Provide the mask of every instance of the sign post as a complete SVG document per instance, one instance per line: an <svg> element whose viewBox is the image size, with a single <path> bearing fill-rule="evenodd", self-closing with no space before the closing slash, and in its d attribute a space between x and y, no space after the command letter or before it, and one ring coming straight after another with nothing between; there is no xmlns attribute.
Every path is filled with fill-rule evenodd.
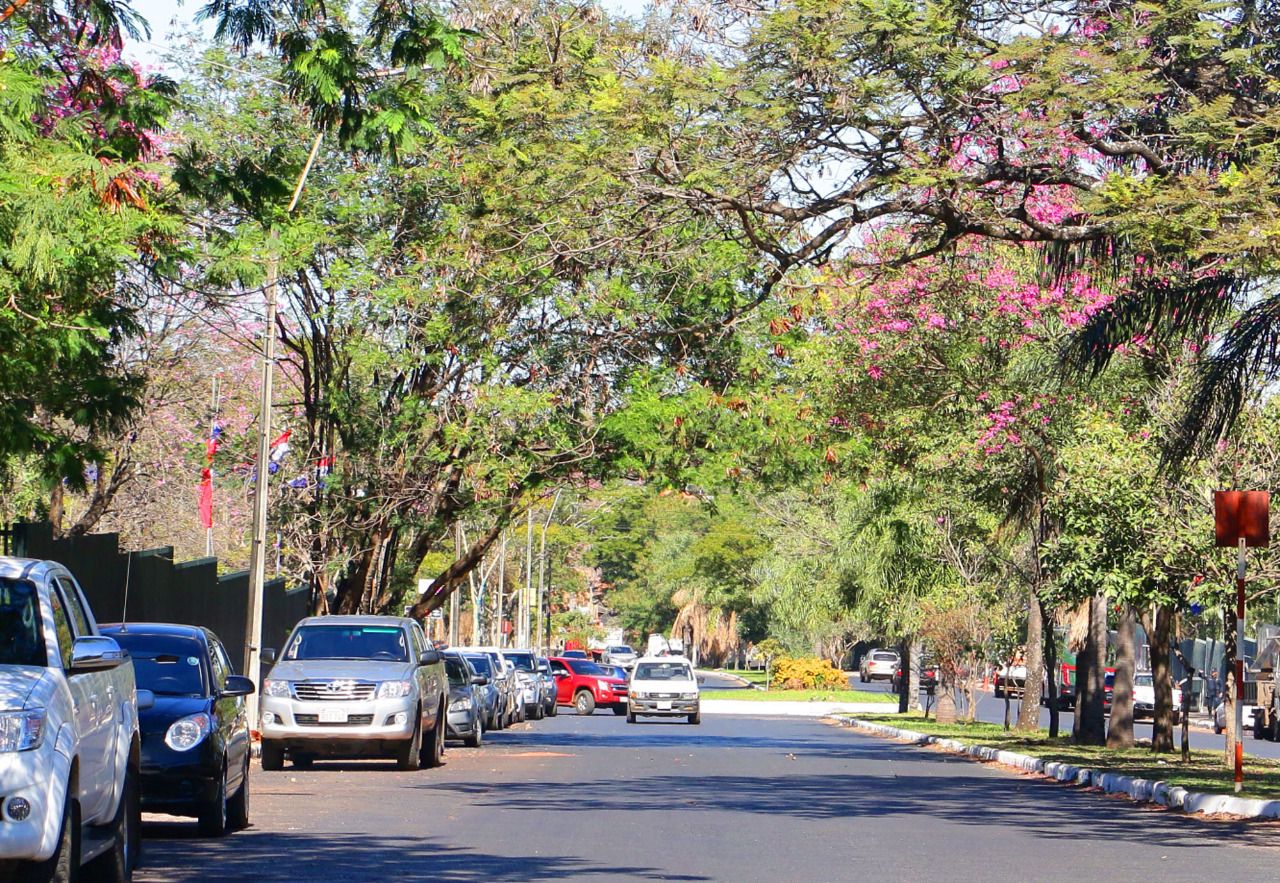
<svg viewBox="0 0 1280 883"><path fill-rule="evenodd" d="M1241 792L1243 779L1243 723L1246 547L1263 548L1269 546L1269 491L1216 491L1214 495L1215 517L1215 543L1219 548L1235 546L1237 550L1236 596L1236 647L1234 671L1235 690L1234 703L1235 744L1234 749L1234 791Z"/></svg>

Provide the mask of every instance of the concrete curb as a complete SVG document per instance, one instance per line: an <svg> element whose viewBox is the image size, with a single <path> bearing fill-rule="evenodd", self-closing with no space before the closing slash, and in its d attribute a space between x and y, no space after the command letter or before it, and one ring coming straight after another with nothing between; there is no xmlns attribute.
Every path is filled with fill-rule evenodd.
<svg viewBox="0 0 1280 883"><path fill-rule="evenodd" d="M703 699L700 704L702 713L707 714L770 716L788 716L822 718L840 713L865 714L885 713L887 704L871 703L779 701L762 701L715 699Z"/></svg>
<svg viewBox="0 0 1280 883"><path fill-rule="evenodd" d="M1045 776L1061 782L1097 788L1106 793L1124 794L1136 801L1152 803L1192 814L1225 815L1249 819L1280 819L1280 800L1265 800L1242 798L1230 795L1190 792L1180 787L1172 787L1165 782L1142 779L1090 769L983 746L970 745L954 740L846 717L833 718L834 722L883 737L902 740L921 745L934 745L948 751L986 761L991 761L1026 772Z"/></svg>

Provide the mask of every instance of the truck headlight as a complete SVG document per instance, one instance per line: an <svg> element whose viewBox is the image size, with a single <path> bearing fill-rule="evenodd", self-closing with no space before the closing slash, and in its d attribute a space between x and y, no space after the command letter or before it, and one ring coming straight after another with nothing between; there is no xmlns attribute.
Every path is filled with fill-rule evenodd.
<svg viewBox="0 0 1280 883"><path fill-rule="evenodd" d="M210 734L212 727L212 722L209 715L202 712L182 718L171 724L165 736L164 741L167 746L176 751L188 751L202 742Z"/></svg>
<svg viewBox="0 0 1280 883"><path fill-rule="evenodd" d="M31 750L41 746L46 714L45 709L39 708L23 711L0 713L0 752L6 753Z"/></svg>
<svg viewBox="0 0 1280 883"><path fill-rule="evenodd" d="M286 680L278 679L266 679L264 682L263 695L270 697L276 697L281 698L289 696L289 685Z"/></svg>
<svg viewBox="0 0 1280 883"><path fill-rule="evenodd" d="M693 692L686 692L681 694L681 699L686 700L697 700L699 693L695 691Z"/></svg>
<svg viewBox="0 0 1280 883"><path fill-rule="evenodd" d="M608 693L612 691L613 686L610 682L602 680L598 680L598 686L599 690L604 693Z"/></svg>
<svg viewBox="0 0 1280 883"><path fill-rule="evenodd" d="M413 687L413 681L387 681L380 684L378 689L376 698L381 699L387 699L404 698L411 694Z"/></svg>

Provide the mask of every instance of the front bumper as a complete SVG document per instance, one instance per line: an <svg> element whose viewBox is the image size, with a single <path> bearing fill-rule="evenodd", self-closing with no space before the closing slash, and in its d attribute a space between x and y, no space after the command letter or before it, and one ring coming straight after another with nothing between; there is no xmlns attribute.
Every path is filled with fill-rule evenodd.
<svg viewBox="0 0 1280 883"><path fill-rule="evenodd" d="M480 728L479 714L476 710L469 709L456 711L451 709L448 713L446 734L451 738L464 738L474 735L475 729Z"/></svg>
<svg viewBox="0 0 1280 883"><path fill-rule="evenodd" d="M222 775L223 757L216 745L208 738L190 751L176 752L163 743L163 733L145 735L142 746L140 778L140 799L143 810L180 815L197 815L201 806L211 804L216 798Z"/></svg>
<svg viewBox="0 0 1280 883"><path fill-rule="evenodd" d="M54 748L57 734L47 733L42 747L31 751L0 754L0 859L14 859L42 861L52 855L57 845L65 801L70 764L68 759ZM30 815L21 822L12 819L6 810L10 800L16 797L24 798L31 805Z"/></svg>
<svg viewBox="0 0 1280 883"><path fill-rule="evenodd" d="M261 727L262 739L280 743L287 748L299 748L311 753L329 756L357 756L394 752L399 743L413 736L418 704L416 695L402 698L359 701L306 701L285 697L262 697Z"/></svg>
<svg viewBox="0 0 1280 883"><path fill-rule="evenodd" d="M698 713L700 704L698 699L687 700L683 699L641 699L631 698L629 702L629 711L635 715L656 716L684 716Z"/></svg>

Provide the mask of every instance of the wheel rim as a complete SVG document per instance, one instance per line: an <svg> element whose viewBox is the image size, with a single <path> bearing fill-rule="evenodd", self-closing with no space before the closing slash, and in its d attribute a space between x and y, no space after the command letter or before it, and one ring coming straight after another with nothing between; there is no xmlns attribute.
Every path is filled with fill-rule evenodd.
<svg viewBox="0 0 1280 883"><path fill-rule="evenodd" d="M581 711L585 713L588 707L586 694L579 694L577 702L577 708Z"/></svg>

